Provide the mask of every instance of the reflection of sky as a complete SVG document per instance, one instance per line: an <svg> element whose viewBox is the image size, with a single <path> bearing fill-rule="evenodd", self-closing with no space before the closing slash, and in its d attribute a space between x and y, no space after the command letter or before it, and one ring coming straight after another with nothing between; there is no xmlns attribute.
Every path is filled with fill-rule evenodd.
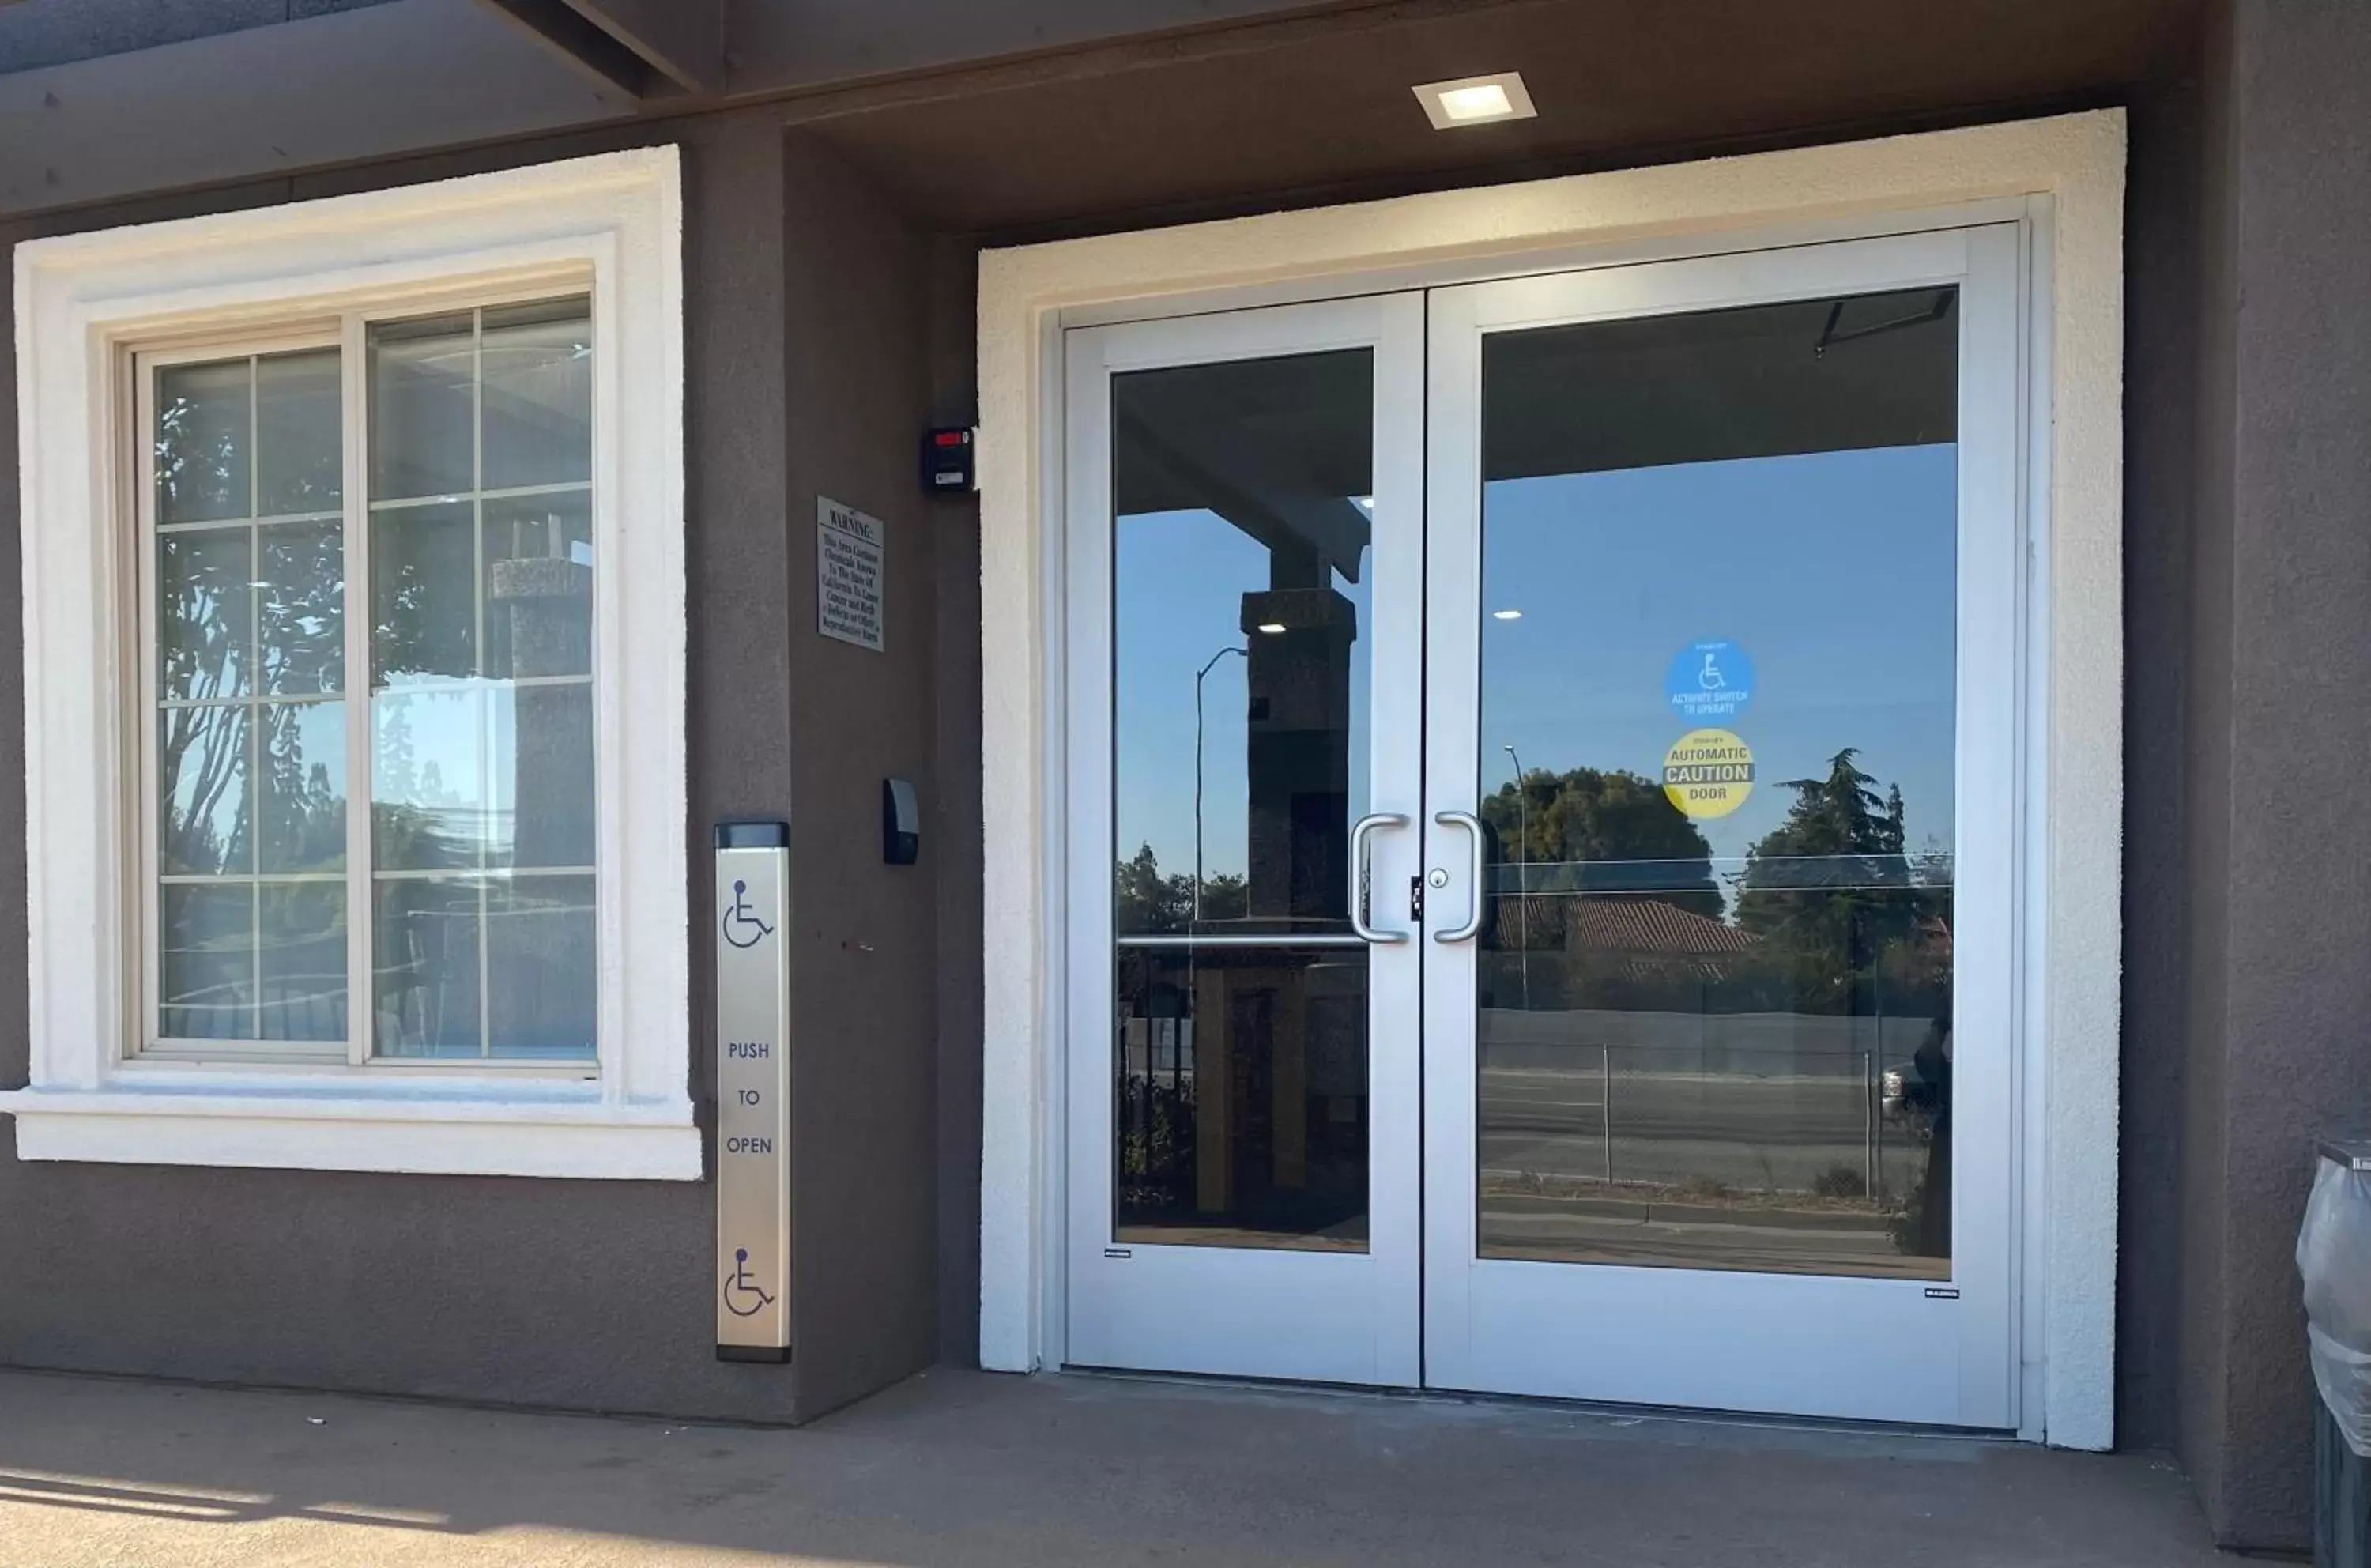
<svg viewBox="0 0 2371 1568"><path fill-rule="evenodd" d="M1486 490L1481 790L1487 795L1512 777L1503 745L1513 744L1528 769L1625 768L1657 778L1665 750L1692 726L1671 709L1664 683L1673 655L1696 640L1729 639L1755 663L1757 693L1729 726L1754 750L1757 787L1737 813L1700 824L1717 856L1739 856L1783 820L1793 795L1780 781L1823 775L1834 752L1858 747L1862 770L1903 790L1910 849L1950 843L1954 654L1956 449L1937 444L1496 481ZM1126 857L1149 841L1167 871L1189 869L1193 859L1194 674L1219 648L1241 645L1241 594L1267 586L1266 549L1211 513L1186 511L1121 519L1115 566L1117 850ZM1245 865L1243 661L1225 657L1205 680L1205 859L1209 871L1241 872ZM1369 583L1337 584L1359 605L1360 646L1353 667L1353 811L1365 809ZM1499 622L1486 612L1519 608L1521 619Z"/></svg>
<svg viewBox="0 0 2371 1568"><path fill-rule="evenodd" d="M1485 611L1521 608L1521 620L1484 619L1482 786L1486 795L1513 776L1502 745L1513 743L1527 769L1622 768L1658 778L1666 748L1694 726L1670 707L1665 686L1672 657L1694 641L1729 639L1753 661L1757 691L1739 716L1706 722L1734 731L1754 752L1756 788L1729 817L1698 824L1718 856L1739 856L1780 823L1795 796L1780 781L1824 775L1835 752L1856 746L1861 770L1903 791L1909 849L1951 841L1957 454L1947 444L1495 481L1486 491Z"/></svg>
<svg viewBox="0 0 2371 1568"><path fill-rule="evenodd" d="M1220 649L1244 646L1252 635L1241 631L1243 594L1269 587L1268 550L1214 513L1197 510L1131 515L1119 519L1115 548L1116 847L1122 859L1150 842L1164 873L1190 872L1194 859L1195 674ZM1218 661L1202 683L1205 875L1245 874L1248 863L1245 660L1230 655ZM1370 571L1362 569L1359 584L1336 577L1333 586L1356 606L1359 639L1351 653L1350 817L1363 814L1369 793Z"/></svg>
<svg viewBox="0 0 2371 1568"><path fill-rule="evenodd" d="M468 844L483 835L496 853L507 851L516 809L519 689L505 681L471 681L441 686L383 688L373 695L378 743L374 746L374 801L411 805L436 814L447 836ZM399 727L407 732L408 763L394 752L393 734ZM554 697L564 695L559 688L537 688Z"/></svg>

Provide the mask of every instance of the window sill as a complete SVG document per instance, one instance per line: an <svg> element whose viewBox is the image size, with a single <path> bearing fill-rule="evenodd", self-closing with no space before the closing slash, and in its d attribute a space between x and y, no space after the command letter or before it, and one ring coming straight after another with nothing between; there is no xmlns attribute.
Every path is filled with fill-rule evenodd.
<svg viewBox="0 0 2371 1568"><path fill-rule="evenodd" d="M192 1073L141 1072L135 1084L118 1080L98 1089L26 1089L0 1093L0 1113L16 1117L17 1159L26 1160L615 1180L700 1181L703 1144L688 1099L619 1104L604 1101L598 1084L419 1078L362 1084L298 1075Z"/></svg>

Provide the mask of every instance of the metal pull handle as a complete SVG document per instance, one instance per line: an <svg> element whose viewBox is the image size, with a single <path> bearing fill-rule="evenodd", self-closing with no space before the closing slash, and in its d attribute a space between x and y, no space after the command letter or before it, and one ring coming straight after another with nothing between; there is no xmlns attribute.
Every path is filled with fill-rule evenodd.
<svg viewBox="0 0 2371 1568"><path fill-rule="evenodd" d="M1457 943L1477 938L1485 921L1486 834L1483 824L1473 813L1452 809L1437 813L1434 819L1438 824L1463 828L1468 835L1471 853L1469 875L1471 907L1467 921L1458 928L1435 932L1435 940L1443 943Z"/></svg>
<svg viewBox="0 0 2371 1568"><path fill-rule="evenodd" d="M1370 842L1373 832L1383 827L1405 827L1411 820L1405 814L1378 813L1364 816L1352 826L1348 845L1351 864L1350 920L1355 934L1372 945L1393 945L1407 941L1407 933L1379 931L1369 923L1371 903L1371 862Z"/></svg>

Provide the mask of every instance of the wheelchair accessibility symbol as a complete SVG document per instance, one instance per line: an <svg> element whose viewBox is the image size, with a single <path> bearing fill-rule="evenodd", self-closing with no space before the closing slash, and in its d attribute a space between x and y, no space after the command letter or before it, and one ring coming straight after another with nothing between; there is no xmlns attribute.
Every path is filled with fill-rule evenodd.
<svg viewBox="0 0 2371 1568"><path fill-rule="evenodd" d="M1666 696L1672 711L1691 724L1703 725L1732 719L1742 712L1754 697L1755 674L1753 661L1734 642L1726 639L1700 640L1678 651L1668 667Z"/></svg>
<svg viewBox="0 0 2371 1568"><path fill-rule="evenodd" d="M723 917L723 932L725 940L735 949L747 950L771 933L772 928L760 919L746 901L746 882L737 880L733 883L734 902Z"/></svg>
<svg viewBox="0 0 2371 1568"><path fill-rule="evenodd" d="M747 1249L735 1249L735 1270L723 1283L722 1296L726 1309L737 1317L747 1318L755 1315L775 1300L750 1276L747 1267Z"/></svg>

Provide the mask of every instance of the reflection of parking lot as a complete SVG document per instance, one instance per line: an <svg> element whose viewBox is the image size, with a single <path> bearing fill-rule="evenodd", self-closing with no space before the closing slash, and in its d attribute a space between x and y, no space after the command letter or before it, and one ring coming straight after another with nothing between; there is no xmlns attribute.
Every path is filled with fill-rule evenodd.
<svg viewBox="0 0 2371 1568"><path fill-rule="evenodd" d="M1858 1172L1877 1192L1900 1197L1924 1169L1926 1154L1908 1124L1878 1112L1867 1079L1651 1071L1613 1066L1613 1070L1484 1069L1481 1075L1480 1140L1484 1170L1603 1181L1609 1121L1614 1181L1674 1185L1716 1183L1741 1191L1811 1191L1822 1182L1835 1188L1838 1170Z"/></svg>
<svg viewBox="0 0 2371 1568"><path fill-rule="evenodd" d="M1639 1183L1717 1193L1821 1193L1833 1197L1870 1192L1897 1205L1924 1179L1926 1159L1924 1118L1887 1113L1877 1083L1886 1070L1905 1065L1926 1032L1927 1020L1767 1014L1718 1015L1581 1010L1523 1012L1489 1009L1481 1015L1479 1139L1485 1183L1567 1185L1577 1182Z"/></svg>
<svg viewBox="0 0 2371 1568"><path fill-rule="evenodd" d="M1480 1081L1480 1216L1486 1254L1577 1262L1948 1278L1946 1261L1903 1256L1903 1214L1925 1179L1930 1151L1914 1121L1882 1112L1869 1078L1798 1074L1624 1069L1613 1051L1600 1050L1598 1069L1484 1068Z"/></svg>
<svg viewBox="0 0 2371 1568"><path fill-rule="evenodd" d="M1903 1254L1889 1216L1814 1210L1789 1213L1702 1205L1543 1199L1486 1193L1480 1209L1483 1256L1567 1262L1937 1279L1949 1278L1949 1260Z"/></svg>

